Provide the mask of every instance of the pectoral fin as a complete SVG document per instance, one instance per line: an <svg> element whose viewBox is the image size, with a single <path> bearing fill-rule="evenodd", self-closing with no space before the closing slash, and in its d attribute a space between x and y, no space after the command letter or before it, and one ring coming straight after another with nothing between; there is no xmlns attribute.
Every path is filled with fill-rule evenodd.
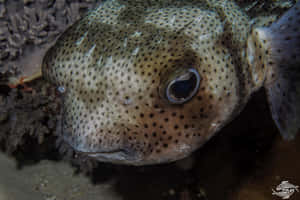
<svg viewBox="0 0 300 200"><path fill-rule="evenodd" d="M266 67L266 73L264 85L266 89L272 115L273 118L282 135L286 139L293 139L299 131L300 127L300 2L299 2L283 15L278 21L274 23L268 28L258 28L254 30L252 34L254 34L257 42L256 45L260 50L260 58L262 61L262 67Z"/></svg>

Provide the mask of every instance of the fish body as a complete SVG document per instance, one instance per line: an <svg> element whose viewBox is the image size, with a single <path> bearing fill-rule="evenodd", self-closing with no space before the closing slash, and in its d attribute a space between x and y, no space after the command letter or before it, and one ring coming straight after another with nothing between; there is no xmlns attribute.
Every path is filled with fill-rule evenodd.
<svg viewBox="0 0 300 200"><path fill-rule="evenodd" d="M292 91L298 83L295 79L296 71L292 83L289 72L283 73L290 67L281 68L283 55L274 58L274 46L285 54L293 53L288 63L299 64L299 30L294 28L299 24L299 16L294 9L299 9L299 3L286 14L295 16L295 24L290 24L293 31L294 46L290 50L282 49L280 39L287 36L278 30L286 21L283 17L276 23L274 16L266 17L259 24L249 17L232 1L181 1L173 0L161 1L114 0L106 1L68 29L46 55L43 62L42 71L45 78L63 90L62 139L77 151L105 162L136 165L142 165L169 162L184 158L202 145L233 119L240 112L254 92L264 86L267 90L273 116L283 136L287 138L295 137L295 130L300 127L295 124L298 120L298 93ZM278 98L278 79L284 89L290 90L289 100L281 95ZM288 103L289 108L295 108L295 112L280 117L286 108L282 102ZM270 28L260 28L270 22L274 22ZM297 121L290 124L291 117ZM272 29L278 32L273 35ZM274 38L278 37L274 44Z"/></svg>

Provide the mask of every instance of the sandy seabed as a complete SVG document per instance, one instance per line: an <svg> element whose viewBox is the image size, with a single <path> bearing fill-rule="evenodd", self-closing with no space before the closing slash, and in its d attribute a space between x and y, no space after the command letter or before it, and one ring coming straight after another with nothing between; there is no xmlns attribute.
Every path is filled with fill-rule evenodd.
<svg viewBox="0 0 300 200"><path fill-rule="evenodd" d="M21 169L17 169L17 165L14 159L2 154L0 156L0 200L61 200L65 199L72 200L118 200L122 198L114 191L112 182L102 183L97 185L93 184L89 178L81 174L76 174L75 169L65 162L59 162L44 160L35 165L27 166Z"/></svg>

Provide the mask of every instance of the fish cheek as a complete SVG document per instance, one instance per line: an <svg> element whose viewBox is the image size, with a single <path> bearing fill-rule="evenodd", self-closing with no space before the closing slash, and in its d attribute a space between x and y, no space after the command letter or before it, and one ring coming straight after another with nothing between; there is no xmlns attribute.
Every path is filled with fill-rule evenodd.
<svg viewBox="0 0 300 200"><path fill-rule="evenodd" d="M149 93L153 94L152 98L151 107L145 107L141 116L138 124L141 124L144 129L142 131L144 136L143 140L147 143L150 153L144 158L147 160L159 160L162 162L167 162L183 158L202 145L215 131L219 116L220 105L217 97L208 89L209 81L205 74L200 74L201 80L200 87L195 95L188 101L182 104L173 104L167 100L164 94L164 86L166 81L162 80L156 89ZM197 69L200 64L193 63L188 65L202 72L202 70ZM172 74L168 71L167 75ZM163 76L166 80L166 76Z"/></svg>
<svg viewBox="0 0 300 200"><path fill-rule="evenodd" d="M218 105L214 105L218 103L212 99L209 94L204 91L199 91L197 95L190 101L181 105L176 105L168 103L158 95L153 102L154 108L144 113L143 118L139 124L143 124L145 140L148 145L149 149L148 155L145 155L145 160L154 160L163 162L167 162L180 159L188 155L203 144L214 130L214 127L210 126L211 122L215 120L215 116L218 116Z"/></svg>
<svg viewBox="0 0 300 200"><path fill-rule="evenodd" d="M193 133L198 133L196 134L200 136L192 139L195 140L195 144L196 148L203 144L204 142L208 140L215 131L215 124L220 123L220 108L221 106L218 101L216 96L210 91L206 90L205 86L206 84L206 80L204 80L197 94L191 101L191 102L185 105L185 112L188 119L191 123L191 129L187 130Z"/></svg>

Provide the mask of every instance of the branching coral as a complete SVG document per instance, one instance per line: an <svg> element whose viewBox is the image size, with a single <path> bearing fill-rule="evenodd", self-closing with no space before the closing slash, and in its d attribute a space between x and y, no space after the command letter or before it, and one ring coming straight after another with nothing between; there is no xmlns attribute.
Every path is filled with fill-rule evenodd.
<svg viewBox="0 0 300 200"><path fill-rule="evenodd" d="M21 76L26 76L30 75L39 68L44 54L47 50L55 41L60 34L71 24L80 18L86 10L94 6L101 1L97 0L76 0L72 1L64 0L55 1L49 0L34 0L12 1L6 1L2 0L0 3L0 78L13 77L17 79Z"/></svg>

